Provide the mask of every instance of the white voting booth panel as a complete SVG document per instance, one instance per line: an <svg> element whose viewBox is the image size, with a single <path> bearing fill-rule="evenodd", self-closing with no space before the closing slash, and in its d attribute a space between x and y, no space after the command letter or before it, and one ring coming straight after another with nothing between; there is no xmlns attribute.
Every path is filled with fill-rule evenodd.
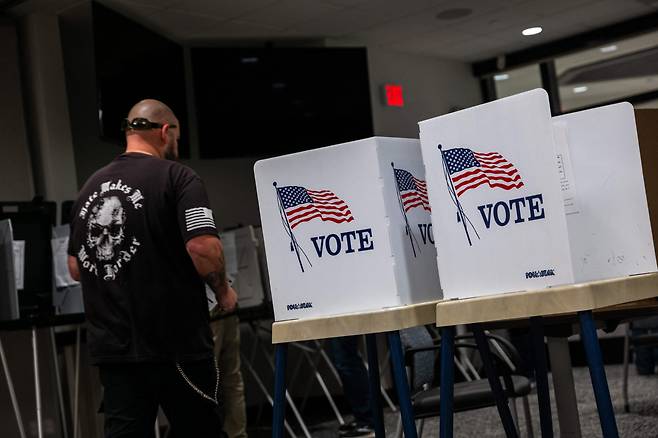
<svg viewBox="0 0 658 438"><path fill-rule="evenodd" d="M559 183L548 98L544 90L535 90L420 122L420 134L438 253L437 260L445 298L462 298L504 292L538 289L553 285L572 283L573 277L564 208Z"/></svg>
<svg viewBox="0 0 658 438"><path fill-rule="evenodd" d="M0 220L0 320L19 319L19 304L17 292L15 276L14 250L14 246L12 226L10 220Z"/></svg>
<svg viewBox="0 0 658 438"><path fill-rule="evenodd" d="M57 315L64 314L69 314L84 313L84 308L81 284L71 278L68 268L68 255L67 251L68 247L70 231L69 225L53 226L53 237L51 241L51 246L53 258L53 268L55 280L55 288L52 299L53 306Z"/></svg>
<svg viewBox="0 0 658 438"><path fill-rule="evenodd" d="M265 301L265 293L263 289L258 256L258 248L259 242L252 226L248 226L220 233L224 249L227 273L233 282L233 286L238 296L238 305L243 309L259 306Z"/></svg>
<svg viewBox="0 0 658 438"><path fill-rule="evenodd" d="M569 114L553 118L555 130L561 186L565 200L565 206L575 281L584 282L657 271L656 262L633 107L628 103L620 103Z"/></svg>
<svg viewBox="0 0 658 438"><path fill-rule="evenodd" d="M275 317L277 321L291 319L350 313L436 300L441 298L439 279L435 261L436 251L434 246L419 144L418 140L376 137L260 161L255 166L256 181Z"/></svg>

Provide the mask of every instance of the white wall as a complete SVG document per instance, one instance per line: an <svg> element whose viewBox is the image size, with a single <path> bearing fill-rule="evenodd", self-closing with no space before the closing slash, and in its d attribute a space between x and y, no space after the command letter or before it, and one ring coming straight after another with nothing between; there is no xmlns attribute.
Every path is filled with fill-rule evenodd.
<svg viewBox="0 0 658 438"><path fill-rule="evenodd" d="M34 195L34 190L27 134L25 124L18 52L18 41L15 27L11 24L0 24L0 148L0 201L30 200Z"/></svg>
<svg viewBox="0 0 658 438"><path fill-rule="evenodd" d="M233 227L239 225L260 224L260 219L258 207L253 168L256 159L245 158L243 159L221 159L205 160L195 159L182 161L187 165L194 169L205 182L212 209L214 213L216 224L219 228Z"/></svg>
<svg viewBox="0 0 658 438"><path fill-rule="evenodd" d="M456 109L461 109L482 103L478 80L472 75L470 64L455 61L443 60L433 57L408 54L374 48L368 48L368 58L374 129L376 135L418 138L418 121L444 114ZM383 104L382 88L387 82L401 85L403 89L404 107L388 107Z"/></svg>
<svg viewBox="0 0 658 438"><path fill-rule="evenodd" d="M48 200L56 201L59 205L63 201L72 199L77 192L76 172L70 122L60 35L57 15L31 14L21 19L21 48L26 86L25 101L28 112L27 125L31 136L30 140L35 179L36 191Z"/></svg>

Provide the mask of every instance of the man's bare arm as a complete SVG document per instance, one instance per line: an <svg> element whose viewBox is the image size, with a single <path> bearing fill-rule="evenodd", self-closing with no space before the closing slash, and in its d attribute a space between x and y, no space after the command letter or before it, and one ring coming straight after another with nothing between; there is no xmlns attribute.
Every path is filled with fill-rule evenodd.
<svg viewBox="0 0 658 438"><path fill-rule="evenodd" d="M77 258L69 255L68 258L67 262L70 275L72 279L76 281L80 281L80 274L78 265L77 260Z"/></svg>
<svg viewBox="0 0 658 438"><path fill-rule="evenodd" d="M201 235L191 239L186 243L186 248L198 273L215 293L221 309L229 311L234 309L237 301L237 295L227 282L223 250L221 242L216 236L208 235Z"/></svg>

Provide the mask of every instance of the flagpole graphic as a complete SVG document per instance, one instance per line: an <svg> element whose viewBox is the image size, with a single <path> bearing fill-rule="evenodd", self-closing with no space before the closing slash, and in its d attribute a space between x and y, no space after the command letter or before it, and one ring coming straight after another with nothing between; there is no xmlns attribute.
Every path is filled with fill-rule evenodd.
<svg viewBox="0 0 658 438"><path fill-rule="evenodd" d="M280 195L279 190L277 187L277 183L273 181L273 185L277 194L277 202L279 209L280 215L285 228L291 240L290 243L295 252L302 272L305 272L301 258L299 253L302 252L307 260L310 266L312 265L307 255L299 245L295 237L287 217L284 210L283 202Z"/></svg>
<svg viewBox="0 0 658 438"><path fill-rule="evenodd" d="M441 154L445 178L450 196L457 209L458 220L462 222L466 236L470 246L472 246L472 242L468 231L468 227L466 221L470 224L478 239L480 239L480 237L471 221L464 212L453 184L450 174L449 167L447 163L441 143L437 146Z"/></svg>
<svg viewBox="0 0 658 438"><path fill-rule="evenodd" d="M414 243L414 240L416 240L416 245L418 245L418 249L420 253L420 246L417 241L409 224L405 209L404 204L401 198L400 189L400 185L395 171L394 162L390 162L392 167L397 190L396 190L400 208L405 221L405 232L409 237L413 253L415 258L417 257L416 250Z"/></svg>
<svg viewBox="0 0 658 438"><path fill-rule="evenodd" d="M295 251L302 272L304 272L302 254L310 266L313 267L308 256L298 242L293 232L294 228L315 219L319 219L324 222L343 223L350 222L355 220L347 204L332 191L325 189L317 190L299 186L288 186L278 187L276 182L272 182L277 195L279 211L285 231L289 235L291 242L291 251Z"/></svg>

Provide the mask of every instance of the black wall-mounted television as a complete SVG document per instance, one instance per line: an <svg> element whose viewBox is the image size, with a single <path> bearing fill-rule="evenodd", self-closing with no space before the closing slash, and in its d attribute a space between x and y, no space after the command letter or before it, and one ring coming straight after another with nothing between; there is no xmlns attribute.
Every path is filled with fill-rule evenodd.
<svg viewBox="0 0 658 438"><path fill-rule="evenodd" d="M182 126L179 153L182 158L189 157L186 91L183 49L180 45L95 2L92 9L93 19L94 51L100 131L104 139L119 143L124 143L124 135L120 129L122 120L133 105L144 98L153 98L163 101L174 110Z"/></svg>
<svg viewBox="0 0 658 438"><path fill-rule="evenodd" d="M260 48L193 48L191 52L201 158L264 157L295 152L373 136L373 130L366 48L288 48L264 47Z"/></svg>

